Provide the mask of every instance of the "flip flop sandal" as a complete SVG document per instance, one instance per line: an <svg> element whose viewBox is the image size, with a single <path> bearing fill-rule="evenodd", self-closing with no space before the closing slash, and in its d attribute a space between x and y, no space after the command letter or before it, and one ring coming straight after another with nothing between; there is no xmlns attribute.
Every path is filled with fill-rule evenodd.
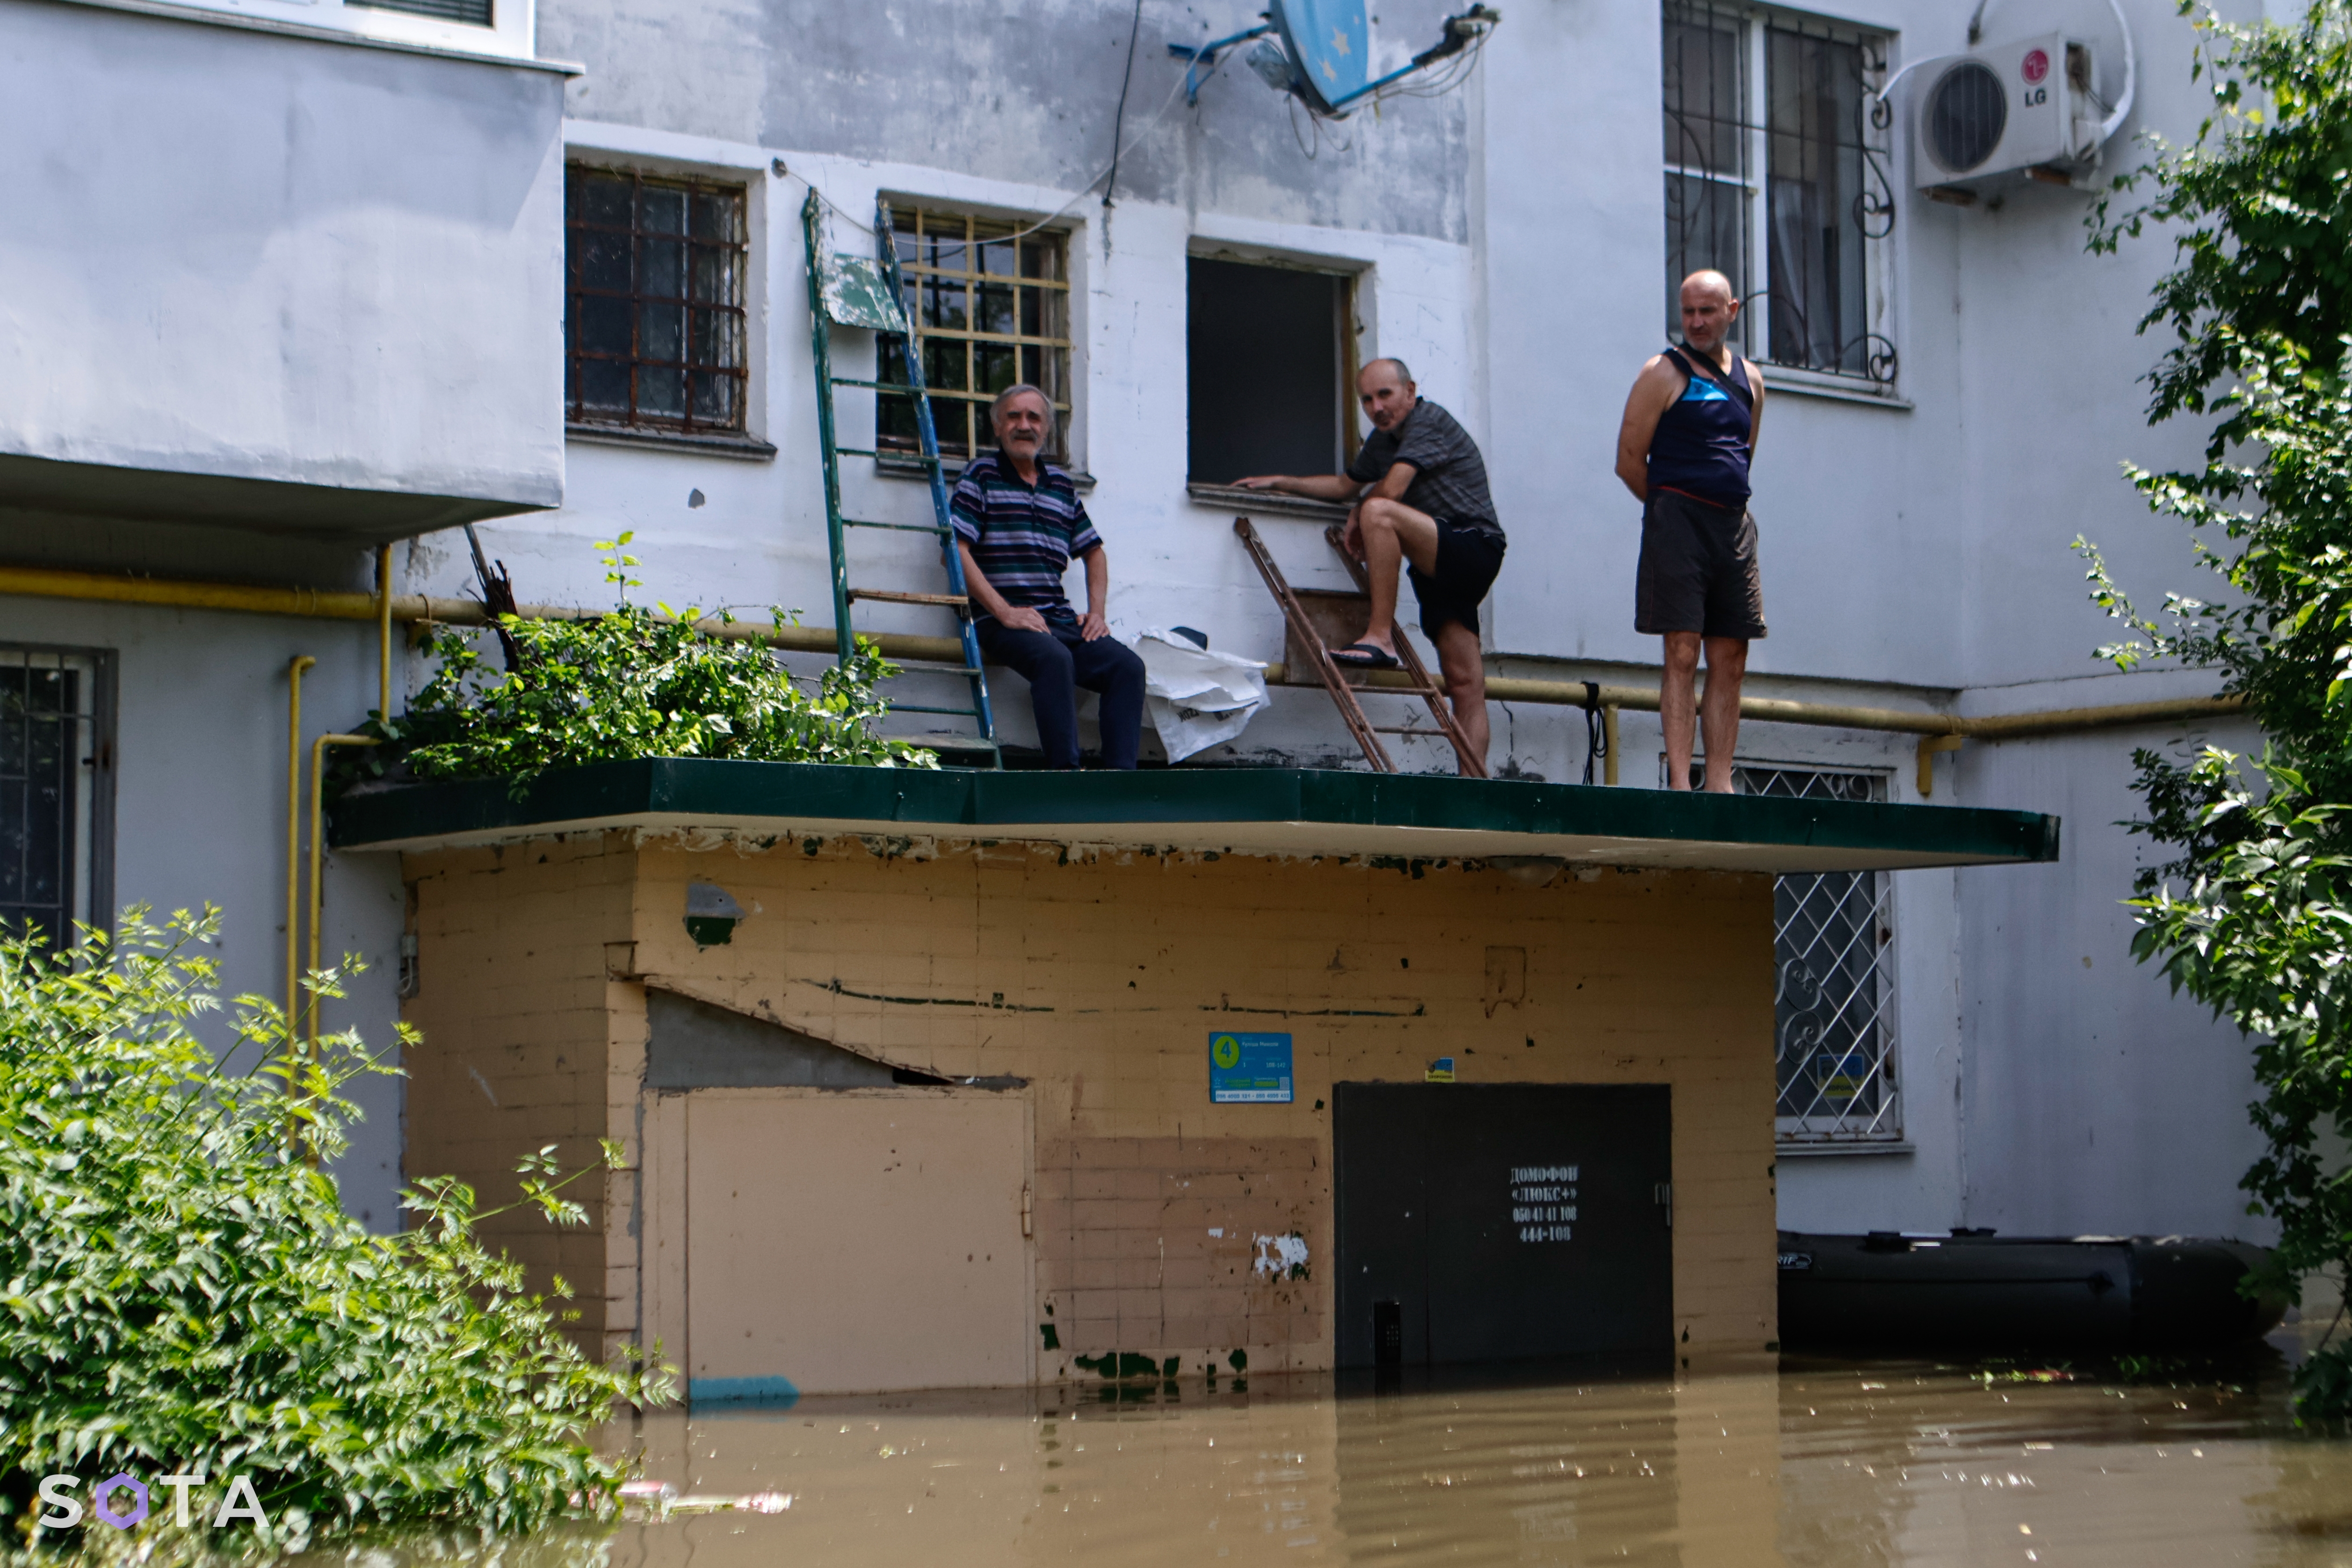
<svg viewBox="0 0 2352 1568"><path fill-rule="evenodd" d="M1360 642L1332 652L1330 655L1334 663L1343 668L1361 670L1392 670L1402 667L1399 658L1376 645Z"/></svg>

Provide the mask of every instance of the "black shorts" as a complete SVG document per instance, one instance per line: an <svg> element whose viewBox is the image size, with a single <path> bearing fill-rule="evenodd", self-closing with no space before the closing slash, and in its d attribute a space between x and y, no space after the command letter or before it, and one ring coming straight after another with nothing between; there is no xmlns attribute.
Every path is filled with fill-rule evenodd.
<svg viewBox="0 0 2352 1568"><path fill-rule="evenodd" d="M1475 634L1479 630L1478 609L1499 572L1506 550L1506 541L1496 535L1435 517L1438 538L1434 574L1408 565L1408 573L1422 612L1422 630L1433 640L1447 622L1460 622Z"/></svg>
<svg viewBox="0 0 2352 1568"><path fill-rule="evenodd" d="M1762 609L1757 528L1751 515L1743 509L1715 506L1673 490L1654 490L1644 509L1636 591L1636 632L1646 634L1696 632L1710 638L1761 639L1768 634Z"/></svg>

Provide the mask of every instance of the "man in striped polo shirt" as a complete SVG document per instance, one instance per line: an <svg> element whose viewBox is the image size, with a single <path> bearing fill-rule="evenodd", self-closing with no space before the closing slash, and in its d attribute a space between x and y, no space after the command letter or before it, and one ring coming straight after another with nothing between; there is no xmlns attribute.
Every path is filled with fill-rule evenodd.
<svg viewBox="0 0 2352 1568"><path fill-rule="evenodd" d="M1037 732L1048 766L1066 769L1079 767L1076 688L1101 693L1099 724L1103 766L1130 770L1136 767L1147 675L1140 656L1108 633L1106 616L1108 580L1106 552L1066 473L1040 460L1053 415L1045 392L1024 382L999 393L991 411L999 450L975 458L965 469L951 498L951 513L981 645L988 661L1010 666L1030 682ZM1063 574L1073 557L1085 560L1088 609L1082 619L1075 613L1063 590Z"/></svg>

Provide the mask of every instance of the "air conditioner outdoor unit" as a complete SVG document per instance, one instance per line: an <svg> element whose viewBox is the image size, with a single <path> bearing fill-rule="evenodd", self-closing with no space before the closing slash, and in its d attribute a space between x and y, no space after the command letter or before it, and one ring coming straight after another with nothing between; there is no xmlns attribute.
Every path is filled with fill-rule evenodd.
<svg viewBox="0 0 2352 1568"><path fill-rule="evenodd" d="M1912 120L1916 187L1981 192L2028 179L2067 184L2095 168L2108 110L2094 97L2095 64L2089 46L2058 33L1927 61L1913 68L1920 84L1913 95Z"/></svg>

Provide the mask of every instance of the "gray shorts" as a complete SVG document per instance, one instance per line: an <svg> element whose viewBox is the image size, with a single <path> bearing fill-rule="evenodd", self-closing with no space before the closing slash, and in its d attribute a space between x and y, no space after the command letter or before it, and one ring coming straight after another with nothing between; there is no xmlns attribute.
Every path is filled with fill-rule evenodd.
<svg viewBox="0 0 2352 1568"><path fill-rule="evenodd" d="M1758 530L1750 513L1715 506L1675 491L1654 490L1644 508L1636 592L1636 632L1646 634L1695 632L1704 636L1752 640L1766 637L1758 557Z"/></svg>

